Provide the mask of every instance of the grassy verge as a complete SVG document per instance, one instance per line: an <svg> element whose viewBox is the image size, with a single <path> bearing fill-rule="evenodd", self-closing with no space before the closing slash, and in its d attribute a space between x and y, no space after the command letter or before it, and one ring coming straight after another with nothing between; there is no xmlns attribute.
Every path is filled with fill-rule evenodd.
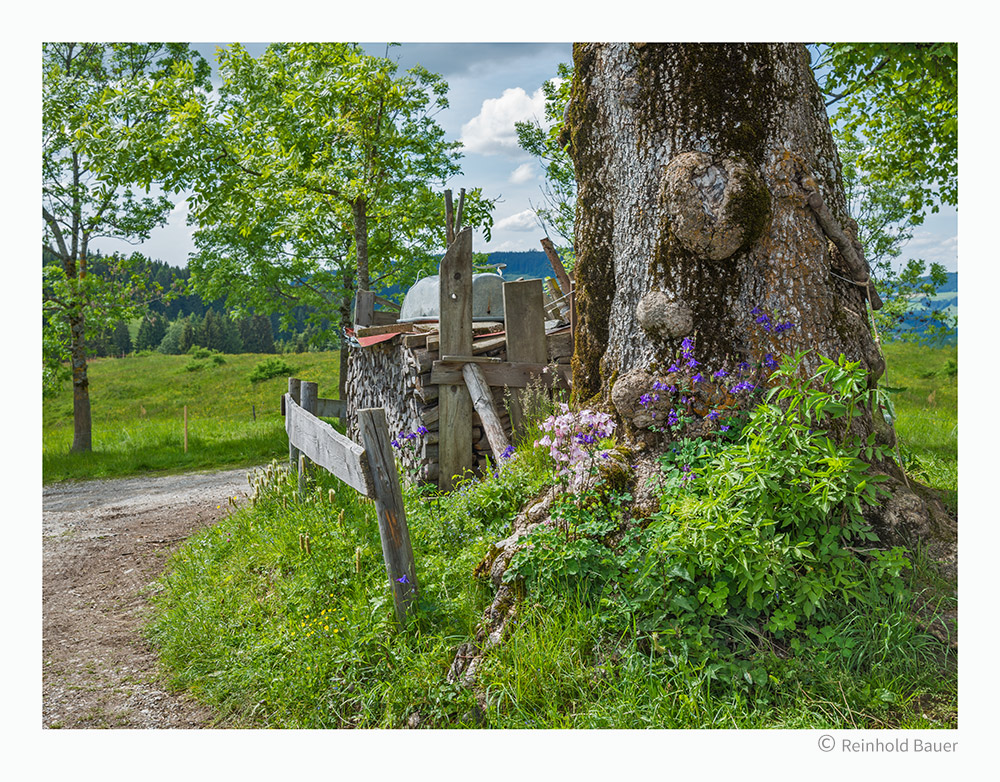
<svg viewBox="0 0 1000 782"><path fill-rule="evenodd" d="M446 683L457 646L470 639L493 593L490 583L471 574L493 542L509 535L512 515L553 478L542 453L522 448L504 472L445 496L405 487L405 499L421 590L419 607L407 628L395 629L373 507L350 490L322 475L305 498L296 497L295 484L275 469L255 505L238 510L179 550L158 589L156 618L149 631L175 684L216 707L228 724L251 727L337 727L662 728L953 728L957 726L957 663L955 656L922 629L912 616L911 601L926 567L917 556L892 590L809 628L801 643L775 643L752 624L722 622L726 645L739 651L743 674L722 676L713 664L679 662L647 628L609 625L607 605L619 585L581 592L581 578L569 578L546 596L530 591L502 644L486 655L477 677L479 693ZM928 474L935 487L953 492L957 445L947 440L955 421L954 379L936 374L953 353L892 345L888 352L895 397L901 442L912 460L940 465Z"/></svg>
<svg viewBox="0 0 1000 782"><path fill-rule="evenodd" d="M258 364L269 359L282 358L294 371L294 375L318 382L321 396L337 397L339 353L307 353L276 357L251 354L199 358L155 354L91 361L89 370L93 426L93 452L86 454L69 454L73 436L72 388L67 381L59 393L43 402L43 481L48 482L257 465L287 453L287 442L280 410L280 397L287 389L287 375L255 383L248 378ZM184 452L184 406L188 407L188 451Z"/></svg>

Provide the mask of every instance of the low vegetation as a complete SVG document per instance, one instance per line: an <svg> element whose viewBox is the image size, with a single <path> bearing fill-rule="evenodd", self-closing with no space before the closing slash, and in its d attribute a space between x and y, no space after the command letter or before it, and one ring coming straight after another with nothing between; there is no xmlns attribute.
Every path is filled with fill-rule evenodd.
<svg viewBox="0 0 1000 782"><path fill-rule="evenodd" d="M957 665L954 653L924 630L913 614L914 599L932 597L930 567L911 551L877 548L860 516L865 504L878 500L878 487L864 480L858 443L825 434L816 426L823 408L835 419L848 416L856 396L851 366L833 363L825 370L840 390L831 397L787 378L782 393L804 417L795 420L773 408L759 410L740 434L688 440L661 460L654 513L633 516L629 488L612 469L602 481L576 482L575 472L558 476L549 450L532 445L546 436L551 444L557 427L543 420L497 472L446 495L405 484L404 496L419 578L421 600L405 628L395 628L373 506L331 477L320 474L301 498L294 478L275 462L254 483L254 500L179 550L156 590L157 613L149 632L176 684L215 706L226 724L270 727L743 728L928 728L957 726ZM957 505L955 414L957 384L955 350L889 345L890 375L903 457ZM474 688L447 682L457 647L471 638L494 594L492 584L472 574L524 504L561 479L569 490L553 503L553 524L535 528L504 578L520 585L523 601L501 644L484 656ZM585 446L590 459L622 451L606 425ZM792 487L785 479L790 469L803 479Z"/></svg>
<svg viewBox="0 0 1000 782"><path fill-rule="evenodd" d="M303 353L281 358L256 354L228 355L196 347L190 354L174 356L152 352L120 359L95 359L90 365L94 440L92 453L69 453L73 435L73 401L70 381L64 381L58 391L43 402L43 482L261 465L287 452L287 440L280 411L280 397L287 389L287 376L296 373L319 383L320 395L336 397L339 373L339 353ZM283 373L255 382L258 372L269 362L281 362ZM188 450L184 452L184 411L187 406Z"/></svg>

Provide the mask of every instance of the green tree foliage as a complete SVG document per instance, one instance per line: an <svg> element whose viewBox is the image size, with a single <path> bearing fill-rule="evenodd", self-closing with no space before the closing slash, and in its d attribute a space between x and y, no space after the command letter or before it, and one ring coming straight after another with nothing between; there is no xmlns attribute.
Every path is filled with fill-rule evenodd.
<svg viewBox="0 0 1000 782"><path fill-rule="evenodd" d="M133 347L128 325L124 320L118 320L115 325L111 335L111 341L114 348L115 355L124 355L132 352Z"/></svg>
<svg viewBox="0 0 1000 782"><path fill-rule="evenodd" d="M134 303L151 289L147 280L133 273L138 258L116 259L114 282L89 273L90 245L95 237L113 237L131 241L145 240L153 228L165 223L173 204L165 195L150 195L154 182L178 183L158 101L168 94L177 99L179 86L173 82L177 67L184 66L188 86L208 85L209 67L187 44L141 43L43 43L42 128L42 173L43 247L57 262L43 265L43 377L47 384L64 376L63 362L70 361L74 393L74 451L90 451L92 439L86 345L87 330L101 330L134 313Z"/></svg>
<svg viewBox="0 0 1000 782"><path fill-rule="evenodd" d="M938 211L940 204L958 206L957 172L958 122L957 66L958 46L954 43L838 43L823 45L815 67L828 107L837 107L831 117L839 147L847 141L857 145L858 169L863 173L862 184L894 184L902 189L906 211L916 216Z"/></svg>
<svg viewBox="0 0 1000 782"><path fill-rule="evenodd" d="M444 245L443 202L431 189L458 172L458 143L448 142L433 116L447 106L445 81L420 66L401 73L393 60L366 55L356 43L273 44L257 59L236 43L218 54L222 84L217 102L202 101L196 112L183 105L176 112L182 131L205 150L195 160L197 179L190 203L198 250L190 265L199 291L207 298L226 297L238 315L247 312L280 312L287 326L294 308L307 305L317 308L312 322L320 332L330 327L331 314L339 310L341 324L349 323L354 290L408 283L435 264L430 255ZM465 198L465 224L490 226L490 203L476 190Z"/></svg>
<svg viewBox="0 0 1000 782"><path fill-rule="evenodd" d="M544 227L552 229L561 239L560 244L564 255L571 256L574 244L574 230L576 183L572 161L565 149L566 139L562 137L563 119L569 100L573 74L572 67L567 64L558 64L556 78L546 81L542 86L545 97L545 123L535 120L514 123L520 146L539 161L544 169L546 180L541 189L545 205L534 207L536 215Z"/></svg>
<svg viewBox="0 0 1000 782"><path fill-rule="evenodd" d="M956 324L929 306L929 299L946 279L943 265L910 258L902 266L898 260L915 227L923 223L927 211L937 212L942 204L957 207L957 44L948 43L823 44L814 66L829 109L833 109L831 124L842 162L845 188L864 249L886 307L874 314L877 329L888 338L909 338L916 334L903 318L920 322L922 332L933 336L951 333Z"/></svg>
<svg viewBox="0 0 1000 782"><path fill-rule="evenodd" d="M166 333L167 325L165 319L159 316L152 314L148 314L142 318L136 337L135 346L136 351L155 350L158 348Z"/></svg>

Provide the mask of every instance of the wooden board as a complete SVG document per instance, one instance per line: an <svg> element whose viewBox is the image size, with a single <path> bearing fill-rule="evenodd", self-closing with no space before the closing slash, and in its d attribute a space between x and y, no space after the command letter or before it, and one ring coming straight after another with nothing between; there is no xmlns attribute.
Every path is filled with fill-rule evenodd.
<svg viewBox="0 0 1000 782"><path fill-rule="evenodd" d="M545 331L545 316L543 282L539 279L503 283L503 290L507 347L506 356L509 363L545 364L548 360L548 349ZM518 394L514 393L511 400L511 414L515 437L523 432L523 414Z"/></svg>
<svg viewBox="0 0 1000 782"><path fill-rule="evenodd" d="M560 366L554 374L549 365L544 363L509 362L477 363L487 383L491 387L525 388L532 380L539 380L548 387L569 388L570 371L568 366ZM466 361L434 361L430 377L431 387L465 383L462 368Z"/></svg>
<svg viewBox="0 0 1000 782"><path fill-rule="evenodd" d="M289 441L301 453L365 496L370 497L373 491L368 464L363 448L335 430L331 425L308 413L286 394L285 405L286 412L285 426Z"/></svg>
<svg viewBox="0 0 1000 782"><path fill-rule="evenodd" d="M472 311L472 229L467 228L460 231L448 248L441 262L439 291L440 351L451 355L471 355L473 336ZM462 385L448 385L439 390L440 428L439 460L440 464L439 488L445 491L453 489L454 478L473 466L473 456L471 440L472 418L472 402L462 379Z"/></svg>
<svg viewBox="0 0 1000 782"><path fill-rule="evenodd" d="M345 405L343 401L338 399L333 399L319 398L317 401L317 417L324 418L342 418L344 415Z"/></svg>

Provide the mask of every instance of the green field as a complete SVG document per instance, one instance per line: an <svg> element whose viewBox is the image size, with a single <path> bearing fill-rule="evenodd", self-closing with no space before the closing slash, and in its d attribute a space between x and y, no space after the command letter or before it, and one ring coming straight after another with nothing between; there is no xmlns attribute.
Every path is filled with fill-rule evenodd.
<svg viewBox="0 0 1000 782"><path fill-rule="evenodd" d="M155 353L118 359L97 359L90 361L89 372L93 427L93 453L69 454L73 438L72 388L67 380L58 394L43 402L43 482L47 482L256 465L287 454L287 440L280 411L280 396L287 391L287 377L281 376L254 384L248 377L262 360L281 358L294 370L294 376L318 383L321 397L337 398L339 352L293 354L279 357L250 354L222 356L221 361ZM188 412L188 451L184 452L184 407Z"/></svg>

